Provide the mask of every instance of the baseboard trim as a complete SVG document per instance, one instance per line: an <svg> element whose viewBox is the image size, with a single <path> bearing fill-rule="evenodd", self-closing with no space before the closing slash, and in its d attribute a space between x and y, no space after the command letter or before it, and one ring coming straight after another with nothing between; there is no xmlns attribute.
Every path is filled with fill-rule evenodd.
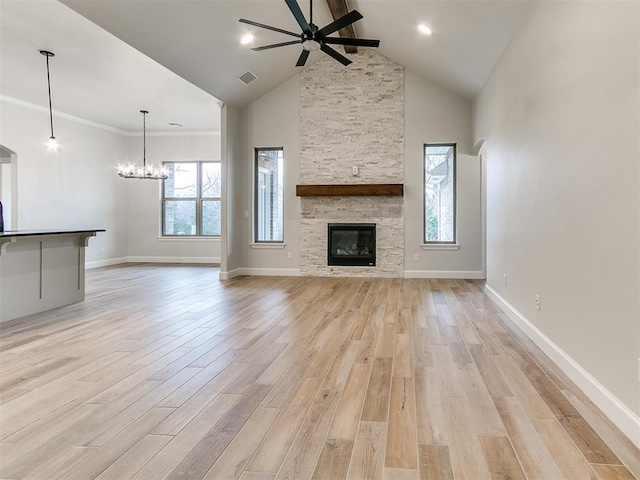
<svg viewBox="0 0 640 480"><path fill-rule="evenodd" d="M196 264L211 264L216 266L220 265L220 257L162 257L140 256L129 256L89 262L86 262L85 269L91 269L127 263L173 263Z"/></svg>
<svg viewBox="0 0 640 480"><path fill-rule="evenodd" d="M633 412L614 395L602 385L586 370L543 333L494 290L486 284L485 290L491 299L497 303L514 322L589 398L636 446L640 448L640 417Z"/></svg>
<svg viewBox="0 0 640 480"><path fill-rule="evenodd" d="M267 268L240 268L225 272L220 271L220 280L228 280L241 275L254 276L300 276L300 269L289 269Z"/></svg>
<svg viewBox="0 0 640 480"><path fill-rule="evenodd" d="M484 279L485 277L482 271L435 271L409 270L405 270L404 274L404 278L433 278L456 279Z"/></svg>
<svg viewBox="0 0 640 480"><path fill-rule="evenodd" d="M128 257L118 257L120 258L115 258L103 260L88 262L85 263L85 270L91 269L109 266L126 263L128 262Z"/></svg>
<svg viewBox="0 0 640 480"><path fill-rule="evenodd" d="M207 264L220 265L220 257L176 257L154 256L127 256L127 262L134 263L173 263L196 264Z"/></svg>
<svg viewBox="0 0 640 480"><path fill-rule="evenodd" d="M244 274L241 271L244 269L234 269L236 270L226 271L220 271L220 272L219 276L220 280L228 280Z"/></svg>

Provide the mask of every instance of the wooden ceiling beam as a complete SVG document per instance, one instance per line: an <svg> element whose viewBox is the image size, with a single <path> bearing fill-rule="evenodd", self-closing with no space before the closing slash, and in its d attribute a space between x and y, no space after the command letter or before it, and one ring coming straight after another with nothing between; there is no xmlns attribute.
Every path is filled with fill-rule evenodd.
<svg viewBox="0 0 640 480"><path fill-rule="evenodd" d="M347 6L346 0L327 0L328 5L334 20L336 20L347 14L349 10ZM354 29L353 24L346 26L338 31L340 37L349 38L356 38L355 30ZM357 46L344 46L345 52L348 53L357 53Z"/></svg>

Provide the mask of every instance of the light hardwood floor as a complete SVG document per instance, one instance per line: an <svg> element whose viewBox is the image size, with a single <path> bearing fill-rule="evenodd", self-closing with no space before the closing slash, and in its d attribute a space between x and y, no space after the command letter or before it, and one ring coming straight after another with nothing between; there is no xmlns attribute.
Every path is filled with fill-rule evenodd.
<svg viewBox="0 0 640 480"><path fill-rule="evenodd" d="M217 268L197 266L128 265L88 271L86 302L30 317L1 328L0 355L0 479L220 479L265 480L303 478L324 479L571 479L640 479L640 453L491 301L476 282L452 280L245 277L219 283Z"/></svg>

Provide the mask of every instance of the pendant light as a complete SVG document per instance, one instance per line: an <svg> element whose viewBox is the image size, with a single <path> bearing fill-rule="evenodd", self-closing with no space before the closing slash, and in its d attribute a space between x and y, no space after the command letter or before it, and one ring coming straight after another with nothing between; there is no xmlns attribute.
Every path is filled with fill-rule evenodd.
<svg viewBox="0 0 640 480"><path fill-rule="evenodd" d="M124 165L118 165L118 175L125 178L152 179L165 179L169 177L168 169L164 167L157 168L152 165L146 165L146 116L149 112L143 109L139 112L143 114L143 166L139 167L134 164Z"/></svg>
<svg viewBox="0 0 640 480"><path fill-rule="evenodd" d="M55 56L55 54L49 51L44 50L40 50L40 54L44 55L46 58L47 75L48 95L49 102L50 124L50 131L51 135L48 142L47 147L50 152L56 152L58 148L58 143L56 137L54 136L53 123L52 109L51 90L50 77L49 62L49 58Z"/></svg>

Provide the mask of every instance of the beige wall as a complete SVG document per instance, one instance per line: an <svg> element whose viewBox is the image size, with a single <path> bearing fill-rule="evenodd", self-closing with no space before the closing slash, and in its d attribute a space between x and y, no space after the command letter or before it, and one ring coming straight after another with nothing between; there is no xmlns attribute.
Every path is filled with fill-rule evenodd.
<svg viewBox="0 0 640 480"><path fill-rule="evenodd" d="M640 147L637 136L640 131L640 46L639 37L640 3L634 2L539 2L534 8L496 67L474 105L475 139L487 139L487 164L488 186L487 227L488 285L514 308L513 316L520 316L528 331L612 419L640 444L638 361L640 354L640 196ZM540 311L535 310L534 295L540 295ZM505 287L503 275L509 276Z"/></svg>
<svg viewBox="0 0 640 480"><path fill-rule="evenodd" d="M407 68L405 75L405 191L405 275L411 277L436 277L483 278L482 263L480 181L480 165L478 157L472 156L471 113L471 102L435 85ZM422 250L424 224L423 219L423 147L424 143L457 143L457 181L458 250Z"/></svg>
<svg viewBox="0 0 640 480"><path fill-rule="evenodd" d="M295 186L298 181L300 148L298 112L299 104L299 77L295 76L240 111L240 125L241 140L237 152L229 166L234 179L233 201L237 204L233 218L235 245L238 262L229 272L235 274L292 275L297 274L299 267L299 215L300 203L295 194ZM253 241L253 209L254 151L255 147L283 147L284 153L285 184L284 189L284 247L277 249L266 249L251 245ZM248 216L244 218L244 211ZM292 258L288 259L289 252Z"/></svg>
<svg viewBox="0 0 640 480"><path fill-rule="evenodd" d="M234 275L237 270L246 264L246 249L242 237L242 224L246 221L243 217L243 196L242 192L244 187L242 163L243 159L242 148L242 126L240 120L240 111L233 106L225 105L222 109L222 136L221 140L223 181L222 198L222 226L220 276L222 280Z"/></svg>

